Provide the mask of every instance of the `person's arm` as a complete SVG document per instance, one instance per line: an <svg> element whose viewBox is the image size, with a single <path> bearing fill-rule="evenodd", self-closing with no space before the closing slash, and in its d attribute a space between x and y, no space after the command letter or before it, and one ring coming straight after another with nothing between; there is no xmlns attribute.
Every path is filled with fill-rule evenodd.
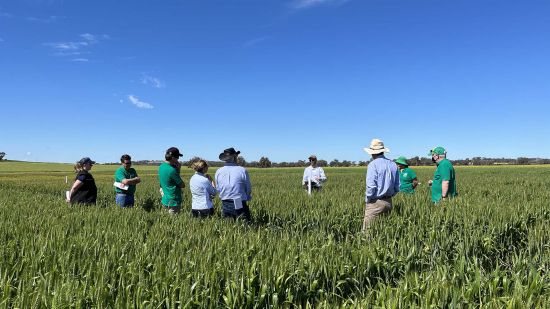
<svg viewBox="0 0 550 309"><path fill-rule="evenodd" d="M303 176L302 185L305 185L303 186L307 185L308 179L308 168L305 168L304 171Z"/></svg>
<svg viewBox="0 0 550 309"><path fill-rule="evenodd" d="M209 175L208 174L207 179L210 181L206 182L205 183L205 188L207 192L210 196L212 198L216 196L217 195L217 191L213 184L214 184Z"/></svg>
<svg viewBox="0 0 550 309"><path fill-rule="evenodd" d="M367 168L366 181L366 201L367 203L372 202L372 201L376 194L377 186L376 175L377 173L374 166Z"/></svg>
<svg viewBox="0 0 550 309"><path fill-rule="evenodd" d="M129 179L124 178L121 182L122 183L126 185L136 185L140 183L141 181L140 177L139 177L136 172L136 177L131 178Z"/></svg>
<svg viewBox="0 0 550 309"><path fill-rule="evenodd" d="M325 175L324 171L320 166L319 168L319 172L320 176L319 179L321 182L325 182L327 179L326 175Z"/></svg>
<svg viewBox="0 0 550 309"><path fill-rule="evenodd" d="M416 173L411 169L409 169L410 171L410 176L412 179L412 186L414 190L417 186L418 185L418 181Z"/></svg>
<svg viewBox="0 0 550 309"><path fill-rule="evenodd" d="M446 198L448 193L449 188L449 184L451 177L451 167L445 165L443 169L441 171L442 186L442 190L441 195L442 193L442 198Z"/></svg>
<svg viewBox="0 0 550 309"><path fill-rule="evenodd" d="M178 187L182 189L185 188L185 185L182 178L180 176L178 168L174 166L175 168L171 173L171 178L174 182L176 187ZM180 166L178 161L178 164L181 168L181 164Z"/></svg>
<svg viewBox="0 0 550 309"><path fill-rule="evenodd" d="M249 175L246 169L245 170L244 172L245 176L244 182L245 186L245 191L247 195L248 198L247 199L248 201L252 199L251 192L252 194L252 189L250 180Z"/></svg>
<svg viewBox="0 0 550 309"><path fill-rule="evenodd" d="M69 202L70 202L70 200L74 192L75 192L83 185L83 181L77 179L73 184L70 190L69 197L70 198L66 201Z"/></svg>
<svg viewBox="0 0 550 309"><path fill-rule="evenodd" d="M443 180L442 183L442 197L443 199L447 197L449 186L449 181L447 180Z"/></svg>
<svg viewBox="0 0 550 309"><path fill-rule="evenodd" d="M416 177L412 180L412 185L414 190L417 186L418 184L418 181Z"/></svg>

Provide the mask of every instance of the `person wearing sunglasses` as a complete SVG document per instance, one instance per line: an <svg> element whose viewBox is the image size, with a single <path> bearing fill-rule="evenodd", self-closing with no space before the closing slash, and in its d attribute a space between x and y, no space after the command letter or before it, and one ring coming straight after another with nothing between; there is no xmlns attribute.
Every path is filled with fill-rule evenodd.
<svg viewBox="0 0 550 309"><path fill-rule="evenodd" d="M116 170L114 175L115 187L115 192L116 194L115 201L117 205L123 208L129 208L134 206L135 199L134 197L136 190L136 185L141 182L141 180L136 171L132 166L131 156L127 154L123 154L120 159L122 165Z"/></svg>
<svg viewBox="0 0 550 309"><path fill-rule="evenodd" d="M317 165L317 158L314 154L309 157L310 166L306 167L304 171L303 177L302 184L304 188L308 189L310 185L312 190L318 191L322 189L322 185L327 179L324 171L321 167Z"/></svg>

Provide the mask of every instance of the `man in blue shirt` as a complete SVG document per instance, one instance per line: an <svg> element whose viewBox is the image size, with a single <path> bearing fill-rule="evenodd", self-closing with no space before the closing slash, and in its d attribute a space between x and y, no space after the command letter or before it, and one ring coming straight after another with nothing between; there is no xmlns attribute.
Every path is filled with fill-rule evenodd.
<svg viewBox="0 0 550 309"><path fill-rule="evenodd" d="M219 155L219 159L225 162L224 166L216 171L215 176L215 181L217 185L217 189L219 193L219 197L222 201L222 216L236 219L243 216L246 221L251 221L251 217L249 208L247 202L251 200L251 185L249 175L245 168L237 165L236 163L240 151L237 151L233 148L227 148Z"/></svg>
<svg viewBox="0 0 550 309"><path fill-rule="evenodd" d="M366 231L371 222L378 216L390 212L392 208L392 197L399 192L400 181L399 178L399 171L396 164L389 159L385 158L384 153L390 151L380 139L373 139L369 148L363 149L372 156L372 160L368 165L366 177L366 204L362 231Z"/></svg>

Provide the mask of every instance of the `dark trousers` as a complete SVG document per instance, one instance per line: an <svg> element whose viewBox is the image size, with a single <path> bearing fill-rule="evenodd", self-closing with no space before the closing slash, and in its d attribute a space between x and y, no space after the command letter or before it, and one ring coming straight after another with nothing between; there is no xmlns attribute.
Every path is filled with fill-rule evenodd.
<svg viewBox="0 0 550 309"><path fill-rule="evenodd" d="M249 222L251 221L251 216L249 208L246 202L247 201L242 201L242 206L244 206L240 209L235 209L235 205L233 200L222 200L222 216L225 218L231 218L235 219L242 218Z"/></svg>
<svg viewBox="0 0 550 309"><path fill-rule="evenodd" d="M192 211L191 213L193 217L198 218L206 218L212 216L214 213L214 209L212 208L208 209L199 209L201 210L192 209Z"/></svg>

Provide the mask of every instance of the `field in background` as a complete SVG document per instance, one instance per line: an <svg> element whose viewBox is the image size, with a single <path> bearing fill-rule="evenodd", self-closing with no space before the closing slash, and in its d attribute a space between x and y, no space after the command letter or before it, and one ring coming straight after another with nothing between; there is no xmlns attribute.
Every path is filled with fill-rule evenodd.
<svg viewBox="0 0 550 309"><path fill-rule="evenodd" d="M459 197L441 206L432 206L426 184L435 167L416 168L421 184L416 195L395 197L393 213L376 223L366 236L360 233L364 204L365 168L325 168L329 180L323 192L308 198L300 186L303 168L269 169L249 169L253 187L252 211L254 223L249 225L223 220L217 216L207 220L195 220L186 212L174 217L160 211L156 166L134 166L144 181L138 187L135 209L123 210L114 207L113 174L117 166L95 165L92 171L99 189L98 205L94 207L69 207L64 200L64 193L73 181L72 165L62 164L0 162L0 307L128 307L133 306L158 307L287 307L292 304L333 307L339 305L363 307L431 307L485 306L499 308L545 307L550 301L550 167L457 167ZM184 206L190 210L190 193L185 188ZM182 168L186 186L192 173L190 169Z"/></svg>

